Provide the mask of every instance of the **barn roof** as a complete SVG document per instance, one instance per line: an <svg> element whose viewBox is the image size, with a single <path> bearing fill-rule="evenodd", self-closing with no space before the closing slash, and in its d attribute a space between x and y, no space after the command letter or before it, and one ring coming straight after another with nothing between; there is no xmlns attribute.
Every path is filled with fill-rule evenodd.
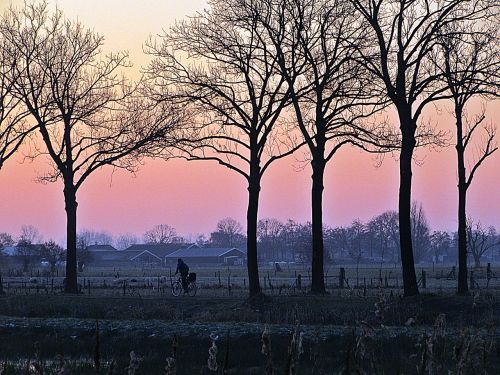
<svg viewBox="0 0 500 375"><path fill-rule="evenodd" d="M118 251L116 248L111 245L107 245L93 244L95 245L91 245L87 246L86 250L94 252L95 251Z"/></svg>
<svg viewBox="0 0 500 375"><path fill-rule="evenodd" d="M160 261L162 261L162 258L159 256L153 253L148 250L145 250L141 252L137 252L139 253L130 259L131 260L136 260L141 257L145 255L148 256L148 255L159 260Z"/></svg>
<svg viewBox="0 0 500 375"><path fill-rule="evenodd" d="M156 257L163 258L167 255L176 251L182 248L189 246L191 244L179 243L170 243L168 244L134 244L127 248L126 251L138 251L138 255L140 253L147 252L151 254Z"/></svg>
<svg viewBox="0 0 500 375"><path fill-rule="evenodd" d="M114 250L106 251L102 251L94 252L90 260L95 262L102 261L126 261L130 260L141 252L137 251L126 251L128 250L120 251Z"/></svg>
<svg viewBox="0 0 500 375"><path fill-rule="evenodd" d="M166 256L166 258L170 259L177 258L182 258L205 257L219 257L224 255L234 250L238 252L244 257L245 253L239 249L235 248L209 248L191 247L189 248L181 249Z"/></svg>

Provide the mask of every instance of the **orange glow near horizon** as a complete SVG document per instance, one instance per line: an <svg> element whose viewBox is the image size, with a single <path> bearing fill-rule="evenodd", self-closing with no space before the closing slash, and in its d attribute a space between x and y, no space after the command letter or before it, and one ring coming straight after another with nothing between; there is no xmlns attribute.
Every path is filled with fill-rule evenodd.
<svg viewBox="0 0 500 375"><path fill-rule="evenodd" d="M174 226L182 236L213 231L219 219L230 215L244 224L246 215L247 193L245 182L239 175L211 162L199 162L147 160L135 176L106 168L93 175L81 189L78 195L78 227L107 231L111 234L133 233L140 236L155 224L165 223ZM142 45L150 34L155 35L178 19L202 9L207 3L202 0L179 1L152 0L141 2L130 0L88 0L84 1L58 0L50 4L57 4L68 18L77 18L85 25L104 35L106 39L106 50L128 50L136 71L148 61L142 53ZM382 166L376 168L374 158L351 148L345 148L335 156L327 168L325 179L324 206L324 223L330 225L346 225L356 218L366 221L386 210L397 208L399 174L397 161L387 156ZM22 155L13 160L9 160L0 172L0 232L9 232L17 235L22 224L32 224L38 228L46 240L51 238L59 242L64 240L65 224L62 182L43 185L34 181L38 173L46 168L42 159L21 163ZM423 203L432 229L455 231L457 199L455 149L451 146L438 152L417 151L424 164L414 167L413 198ZM294 168L295 160L291 157L278 162L270 168L263 180L259 216L302 221L310 220L310 166L298 172ZM500 229L500 196L499 192L500 155L499 151L483 163L469 191L468 210L470 215L488 225L493 225ZM447 114L433 116L433 121L453 134L453 124ZM500 111L500 102L488 105L488 119L495 121ZM0 11L9 2L0 1Z"/></svg>

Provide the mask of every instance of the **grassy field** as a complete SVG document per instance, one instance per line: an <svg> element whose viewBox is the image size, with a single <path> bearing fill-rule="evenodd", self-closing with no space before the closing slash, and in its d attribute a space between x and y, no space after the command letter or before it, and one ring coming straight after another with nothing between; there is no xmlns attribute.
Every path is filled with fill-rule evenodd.
<svg viewBox="0 0 500 375"><path fill-rule="evenodd" d="M230 345L228 366L234 374L262 374L269 359L261 353L261 335L267 325L272 342L274 373L282 373L288 361L289 341L297 323L302 334L302 352L297 359L303 374L323 374L356 373L355 368L364 369L365 373L407 374L432 372L415 372L425 356L436 365L456 372L460 361L471 371L480 367L492 373L499 371L500 305L491 295L464 297L425 295L409 300L381 293L376 297L313 296L271 297L256 305L237 297L151 298L48 295L13 295L0 297L0 361L10 374L23 374L28 362L42 363L47 374L58 372L62 357L70 374L108 373L112 362L120 375L130 363L129 352L133 350L142 358L136 374L161 374L175 336L178 342L177 359L177 374L198 374L207 362L211 333L218 336L218 362L221 367L226 355L225 343L229 332ZM99 357L102 364L100 372L96 372L94 364L96 349L96 324L99 320ZM460 345L466 345L469 351L462 360L454 354ZM436 353L424 355L424 346L434 345Z"/></svg>
<svg viewBox="0 0 500 375"><path fill-rule="evenodd" d="M170 294L171 283L177 280L173 270L169 268L135 267L123 268L93 268L89 267L79 274L79 282L83 293L92 295L123 296L153 296ZM351 265L342 267L345 273L345 278L341 289L340 274L340 266L325 267L325 283L328 291L333 294L359 294L360 289L366 295L376 295L379 289L391 290L398 294L402 288L402 275L399 267L391 266L384 267L363 265L356 267ZM199 293L208 296L246 296L248 284L245 267L229 267L193 268L197 275L197 282ZM260 278L261 286L266 294L275 295L294 295L306 292L310 284L310 268L282 266L282 272L278 272L271 266L260 267ZM46 269L32 269L29 273L21 274L12 270L3 270L3 279L4 289L10 294L56 293L61 290L63 281L62 270L56 275L49 275ZM452 265L441 267L429 267L417 268L420 288L424 291L441 294L453 294L456 288L456 278L451 273ZM468 282L476 290L500 296L500 267L492 267L489 279L485 267L471 270L474 278Z"/></svg>
<svg viewBox="0 0 500 375"><path fill-rule="evenodd" d="M478 277L478 286L471 296L454 296L454 280L447 280L446 269L427 268L427 286L417 298L401 298L401 287L394 284L399 276L397 268L346 269L347 284L339 290L338 280L328 279L329 294L320 297L307 293L308 279L307 269L285 269L280 273L274 273L271 267L261 272L266 298L256 301L248 301L244 268L196 269L200 290L196 297L173 297L170 292L170 277L168 269L87 269L80 277L82 294L70 296L60 293L60 278L46 277L40 275L4 276L3 285L6 293L0 297L0 374L173 374L170 357L176 357L175 374L223 374L266 374L289 374L291 366L296 368L295 374L500 374L500 304L495 279L486 287L484 278ZM218 371L211 371L206 367L213 335L219 337L216 341ZM447 288L436 285L443 273ZM339 267L329 269L329 275L338 277ZM296 286L298 274L302 275L302 290ZM131 350L140 358L131 361ZM262 346L269 340L268 351Z"/></svg>

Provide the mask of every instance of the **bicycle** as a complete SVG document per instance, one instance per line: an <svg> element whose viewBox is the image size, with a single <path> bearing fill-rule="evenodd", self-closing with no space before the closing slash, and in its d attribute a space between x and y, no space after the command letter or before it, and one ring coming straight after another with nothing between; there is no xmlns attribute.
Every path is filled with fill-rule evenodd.
<svg viewBox="0 0 500 375"><path fill-rule="evenodd" d="M187 292L186 294L191 297L195 296L197 292L196 275L195 273L190 273L188 276L187 281L188 283L187 288ZM180 296L184 289L182 283L182 279L179 275L178 281L173 282L171 289L172 289L172 295L176 297Z"/></svg>

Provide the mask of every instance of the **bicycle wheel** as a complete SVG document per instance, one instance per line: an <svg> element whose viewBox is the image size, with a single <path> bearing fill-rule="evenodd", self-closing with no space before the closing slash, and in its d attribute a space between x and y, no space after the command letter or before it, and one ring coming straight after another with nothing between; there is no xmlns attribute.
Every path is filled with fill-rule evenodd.
<svg viewBox="0 0 500 375"><path fill-rule="evenodd" d="M181 293L183 289L182 284L178 281L177 281L172 284L172 295L176 297L178 297Z"/></svg>
<svg viewBox="0 0 500 375"><path fill-rule="evenodd" d="M197 291L197 286L195 282L191 282L188 286L188 295L192 297L194 297L196 295Z"/></svg>

